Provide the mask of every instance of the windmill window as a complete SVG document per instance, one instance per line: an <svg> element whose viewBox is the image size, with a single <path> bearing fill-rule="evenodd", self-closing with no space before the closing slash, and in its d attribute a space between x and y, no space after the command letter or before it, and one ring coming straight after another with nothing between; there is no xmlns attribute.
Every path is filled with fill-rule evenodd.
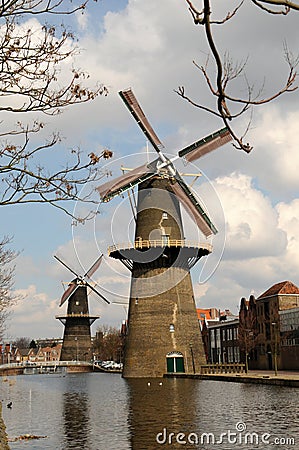
<svg viewBox="0 0 299 450"><path fill-rule="evenodd" d="M76 306L79 306L80 303L78 302L80 301L76 301Z"/></svg>
<svg viewBox="0 0 299 450"><path fill-rule="evenodd" d="M162 244L165 245L169 245L169 238L170 236L166 234L162 234L161 238L162 240Z"/></svg>
<svg viewBox="0 0 299 450"><path fill-rule="evenodd" d="M175 331L175 328L174 324L170 324L169 329L169 330L171 333Z"/></svg>
<svg viewBox="0 0 299 450"><path fill-rule="evenodd" d="M162 217L163 221L164 220L168 219L168 214L165 212L163 212Z"/></svg>

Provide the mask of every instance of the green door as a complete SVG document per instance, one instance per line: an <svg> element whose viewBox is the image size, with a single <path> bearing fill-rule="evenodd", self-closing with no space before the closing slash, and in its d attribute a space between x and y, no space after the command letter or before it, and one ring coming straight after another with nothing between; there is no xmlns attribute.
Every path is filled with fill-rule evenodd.
<svg viewBox="0 0 299 450"><path fill-rule="evenodd" d="M175 371L174 368L174 357L169 357L165 358L167 359L167 372L169 373L173 373Z"/></svg>
<svg viewBox="0 0 299 450"><path fill-rule="evenodd" d="M184 367L184 361L183 357L176 357L175 360L175 372L179 372L183 373L185 372Z"/></svg>
<svg viewBox="0 0 299 450"><path fill-rule="evenodd" d="M167 354L166 358L167 364L167 372L170 373L183 373L185 372L184 365L184 359L182 353L178 352L172 352L168 354Z"/></svg>

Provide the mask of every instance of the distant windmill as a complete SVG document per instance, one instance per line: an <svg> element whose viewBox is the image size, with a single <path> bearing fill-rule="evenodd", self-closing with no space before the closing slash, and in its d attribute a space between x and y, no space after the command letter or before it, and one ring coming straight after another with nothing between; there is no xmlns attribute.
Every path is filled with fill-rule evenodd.
<svg viewBox="0 0 299 450"><path fill-rule="evenodd" d="M60 307L67 301L68 303L67 314L56 316L64 325L64 335L60 360L64 361L80 360L83 361L90 361L92 357L91 346L91 336L90 327L99 316L92 316L89 314L87 286L93 291L104 301L109 304L110 303L91 283L91 278L102 262L102 254L84 275L80 276L65 263L55 255L54 258L60 262L64 266L77 277L70 282L68 287L62 296L60 303Z"/></svg>
<svg viewBox="0 0 299 450"><path fill-rule="evenodd" d="M158 154L158 158L152 162L139 167L97 188L104 203L116 196L138 185L137 217L134 244L126 246L114 246L109 249L110 256L119 260L132 271L132 275L128 319L128 330L125 347L125 359L123 375L129 377L163 376L164 372L191 372L198 371L201 364L205 363L203 346L198 323L190 274L190 269L201 257L210 253L212 248L209 244L191 243L185 240L179 203L183 205L205 237L218 233L216 228L196 197L179 174L173 163L177 159L183 157L189 162L198 159L230 141L232 137L226 127L190 145L178 152L178 156L170 159L162 153L163 145L151 127L131 89L119 92L123 101Z"/></svg>

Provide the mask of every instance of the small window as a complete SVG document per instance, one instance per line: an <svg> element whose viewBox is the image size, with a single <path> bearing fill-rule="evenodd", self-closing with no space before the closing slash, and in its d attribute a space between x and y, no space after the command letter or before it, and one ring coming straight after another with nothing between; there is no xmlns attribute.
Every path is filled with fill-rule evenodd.
<svg viewBox="0 0 299 450"><path fill-rule="evenodd" d="M169 235L163 234L161 236L162 244L167 246L168 244L169 246Z"/></svg>
<svg viewBox="0 0 299 450"><path fill-rule="evenodd" d="M171 333L175 331L175 328L174 324L170 324L169 329L169 330Z"/></svg>
<svg viewBox="0 0 299 450"><path fill-rule="evenodd" d="M80 305L79 301L76 301L76 306L79 306Z"/></svg>
<svg viewBox="0 0 299 450"><path fill-rule="evenodd" d="M164 220L168 219L168 214L165 212L163 212L162 217L163 221Z"/></svg>

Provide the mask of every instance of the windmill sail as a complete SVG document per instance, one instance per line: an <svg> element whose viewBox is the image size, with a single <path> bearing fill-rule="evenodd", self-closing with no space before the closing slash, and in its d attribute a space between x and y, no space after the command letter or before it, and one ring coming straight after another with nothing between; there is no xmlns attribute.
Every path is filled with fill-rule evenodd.
<svg viewBox="0 0 299 450"><path fill-rule="evenodd" d="M164 146L157 136L145 115L134 94L131 89L127 89L118 93L137 122L139 126L148 139L154 147L156 151L160 152L160 151Z"/></svg>
<svg viewBox="0 0 299 450"><path fill-rule="evenodd" d="M152 163L141 166L117 178L102 185L97 188L103 202L107 202L116 196L150 178L157 174L163 177L166 174L174 180L172 187L174 193L182 203L199 228L206 237L218 233L216 228L205 211L184 181L181 177L171 162L178 158L168 159L162 152L163 145L151 126L135 96L131 89L127 89L118 93L144 133L159 154L159 158ZM225 127L197 141L178 152L178 157L183 157L189 162L193 161L205 155L231 141L232 137L228 128Z"/></svg>
<svg viewBox="0 0 299 450"><path fill-rule="evenodd" d="M80 286L87 286L96 293L97 293L99 297L107 303L110 304L108 300L90 284L85 280L85 277L90 278L95 272L99 267L101 263L103 255L101 255L89 269L83 277L78 275L78 274L59 258L55 254L54 257L58 261L71 272L76 275L76 279L71 282L61 298L60 305L58 306L62 306L66 301L70 299L70 298Z"/></svg>
<svg viewBox="0 0 299 450"><path fill-rule="evenodd" d="M178 156L183 157L189 162L193 161L216 149L232 140L231 135L227 127L222 128L224 129L219 130L204 138L198 141L197 141L178 152Z"/></svg>
<svg viewBox="0 0 299 450"><path fill-rule="evenodd" d="M58 306L62 306L71 296L78 288L80 286L74 281L75 282L71 282L69 286L64 293L61 298L60 305Z"/></svg>
<svg viewBox="0 0 299 450"><path fill-rule="evenodd" d="M206 237L217 233L217 229L213 224L207 214L202 207L199 202L185 183L180 177L177 177L177 182L171 186L175 194L182 203L188 213L191 217L196 223L199 228Z"/></svg>
<svg viewBox="0 0 299 450"><path fill-rule="evenodd" d="M93 291L103 300L108 304L110 304L110 301L105 298L101 293L90 284L89 283L85 281L85 284Z"/></svg>
<svg viewBox="0 0 299 450"><path fill-rule="evenodd" d="M58 257L55 255L54 254L54 258L58 261L72 273L77 277L78 276L76 272L65 263Z"/></svg>
<svg viewBox="0 0 299 450"><path fill-rule="evenodd" d="M95 262L91 267L86 273L84 276L90 278L95 272L99 267L102 261L103 253Z"/></svg>
<svg viewBox="0 0 299 450"><path fill-rule="evenodd" d="M146 164L135 169L127 173L96 188L97 192L98 191L103 202L109 202L112 198L133 187L141 182L146 180L152 177L156 172L155 166L157 165L155 161L150 164Z"/></svg>

